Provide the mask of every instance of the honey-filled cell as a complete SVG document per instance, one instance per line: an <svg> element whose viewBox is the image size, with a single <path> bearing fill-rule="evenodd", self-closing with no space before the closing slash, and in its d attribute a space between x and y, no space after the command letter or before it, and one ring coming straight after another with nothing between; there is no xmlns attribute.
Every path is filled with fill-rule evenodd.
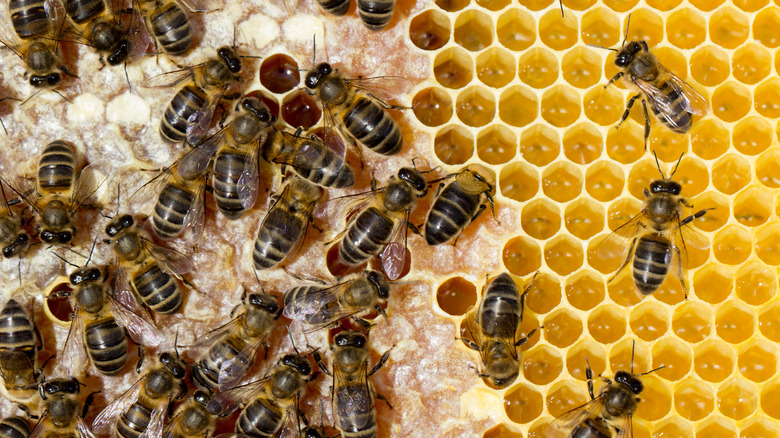
<svg viewBox="0 0 780 438"><path fill-rule="evenodd" d="M754 109L761 115L768 118L780 118L780 78L775 77L771 77L758 85L754 90L753 96L754 100Z"/></svg>
<svg viewBox="0 0 780 438"><path fill-rule="evenodd" d="M758 316L759 326L760 333L768 339L775 342L780 342L780 302L776 301L761 309Z"/></svg>
<svg viewBox="0 0 780 438"><path fill-rule="evenodd" d="M561 223L560 218L560 212L557 205L545 199L537 199L525 205L522 210L521 215L521 225L524 231L531 237L541 240L545 240L556 234L560 228Z"/></svg>
<svg viewBox="0 0 780 438"><path fill-rule="evenodd" d="M737 297L748 305L755 306L762 305L774 297L778 288L777 274L774 268L770 267L758 262L752 261L739 266L740 267L734 275L735 289Z"/></svg>
<svg viewBox="0 0 780 438"><path fill-rule="evenodd" d="M739 378L736 378L719 387L717 395L717 405L720 412L727 417L737 421L742 420L753 414L757 410L758 402L758 391L754 384Z"/></svg>
<svg viewBox="0 0 780 438"><path fill-rule="evenodd" d="M283 54L275 54L264 59L259 69L259 78L262 85L271 92L279 94L287 92L298 86L300 79L300 73L297 62L290 56Z"/></svg>
<svg viewBox="0 0 780 438"><path fill-rule="evenodd" d="M683 288L681 281L685 281L687 286L687 281L686 272L683 270L683 279L678 278L678 273L670 269L670 271L665 278L663 282L656 291L652 293L653 298L663 303L670 305L674 305L687 301L686 292ZM692 258L691 255L692 251L688 251L688 258L682 260L683 268L684 269L688 268L691 263Z"/></svg>
<svg viewBox="0 0 780 438"><path fill-rule="evenodd" d="M470 0L435 0L435 4L440 8L448 12L455 12L459 11L463 9L470 4Z"/></svg>
<svg viewBox="0 0 780 438"><path fill-rule="evenodd" d="M583 165L592 162L601 156L603 145L603 139L600 130L589 123L581 123L568 128L565 132L562 141L563 150L565 157L574 163Z"/></svg>
<svg viewBox="0 0 780 438"><path fill-rule="evenodd" d="M552 418L548 418L547 416L543 416L542 418L534 422L528 429L528 433L527 438L547 438L551 432L547 431L552 429L555 426L551 426Z"/></svg>
<svg viewBox="0 0 780 438"><path fill-rule="evenodd" d="M762 117L752 116L739 121L732 131L732 141L735 148L741 153L745 155L757 155L763 152L771 146L774 136L773 128L771 124Z"/></svg>
<svg viewBox="0 0 780 438"><path fill-rule="evenodd" d="M767 187L774 188L780 188L780 149L776 148L772 148L759 156L755 163L755 171L757 179L760 183Z"/></svg>
<svg viewBox="0 0 780 438"><path fill-rule="evenodd" d="M583 252L582 243L570 236L564 234L556 237L546 243L544 249L544 255L547 266L561 276L565 276L575 271L581 267L583 262Z"/></svg>
<svg viewBox="0 0 780 438"><path fill-rule="evenodd" d="M493 427L485 432L482 436L482 438L523 438L523 434L512 429L505 424L501 423Z"/></svg>
<svg viewBox="0 0 780 438"><path fill-rule="evenodd" d="M650 367L651 358L650 353L646 344L630 339L625 339L612 346L609 355L609 363L610 369L614 372L621 370L632 371L637 374L652 370Z"/></svg>
<svg viewBox="0 0 780 438"><path fill-rule="evenodd" d="M740 155L734 154L728 154L715 162L711 169L713 186L721 192L727 195L731 195L737 192L746 186L750 180L751 176L751 167L749 161Z"/></svg>
<svg viewBox="0 0 780 438"><path fill-rule="evenodd" d="M522 52L532 45L536 39L536 24L532 15L524 10L513 8L502 13L496 21L496 32L499 43L508 49L517 52Z"/></svg>
<svg viewBox="0 0 780 438"><path fill-rule="evenodd" d="M510 52L500 48L494 47L480 53L476 59L476 70L477 76L482 83L490 87L497 88L505 87L515 76L515 71L516 61Z"/></svg>
<svg viewBox="0 0 780 438"><path fill-rule="evenodd" d="M713 119L698 120L693 126L691 130L690 137L691 149L694 154L705 160L710 160L715 159L723 155L728 149L730 145L730 137L729 130L718 121Z"/></svg>
<svg viewBox="0 0 780 438"><path fill-rule="evenodd" d="M634 217L639 213L642 206L641 202L635 199L629 198L621 198L612 203L608 209L607 220L608 228L613 231L623 225Z"/></svg>
<svg viewBox="0 0 780 438"><path fill-rule="evenodd" d="M633 10L637 4L639 0L603 0L603 3L608 7L614 11L619 12L627 12Z"/></svg>
<svg viewBox="0 0 780 438"><path fill-rule="evenodd" d="M689 157L684 157L677 167L674 177L674 180L680 184L682 188L681 193L688 197L693 197L698 195L704 191L709 185L709 174L705 165L699 160Z"/></svg>
<svg viewBox="0 0 780 438"><path fill-rule="evenodd" d="M508 240L503 249L502 256L504 265L513 275L523 276L527 275L538 270L541 264L541 250L536 242L532 239L521 236Z"/></svg>
<svg viewBox="0 0 780 438"><path fill-rule="evenodd" d="M552 348L546 345L539 345L528 351L523 354L522 369L523 375L528 382L537 385L545 385L550 383L560 375L563 367L563 359L558 350Z"/></svg>
<svg viewBox="0 0 780 438"><path fill-rule="evenodd" d="M550 10L539 19L539 36L542 43L554 50L561 51L568 49L576 44L578 39L578 25L577 18L572 14L565 15L561 17L560 10Z"/></svg>
<svg viewBox="0 0 780 438"><path fill-rule="evenodd" d="M539 47L535 47L521 54L518 64L518 76L521 81L530 86L538 89L545 88L555 82L558 77L559 72L558 67L558 61L555 55L547 49Z"/></svg>
<svg viewBox="0 0 780 438"><path fill-rule="evenodd" d="M603 243L609 234L603 234L593 238L588 242L587 255L588 264L595 269L603 274L607 274L614 273L619 267L625 258L624 253L627 248L621 248L616 245L604 245ZM631 243L626 239L626 245Z"/></svg>
<svg viewBox="0 0 780 438"><path fill-rule="evenodd" d="M694 273L692 286L696 297L710 304L719 304L727 299L734 289L734 280L731 273L720 264L710 263L699 269Z"/></svg>
<svg viewBox="0 0 780 438"><path fill-rule="evenodd" d="M513 131L503 125L497 124L489 127L478 134L476 141L476 149L478 157L485 162L489 164L503 164L508 162L516 155L517 149L517 139Z"/></svg>
<svg viewBox="0 0 780 438"><path fill-rule="evenodd" d="M602 302L605 296L606 289L603 278L592 271L583 269L567 277L565 286L564 287L565 293L568 303L577 309L584 311L589 310Z"/></svg>
<svg viewBox="0 0 780 438"><path fill-rule="evenodd" d="M749 339L755 331L756 321L752 309L747 306L736 301L732 301L720 306L716 312L715 323L716 332L720 338L729 343L734 344L739 344Z"/></svg>
<svg viewBox="0 0 780 438"><path fill-rule="evenodd" d="M542 412L544 403L543 396L532 386L521 383L513 386L505 393L503 400L504 409L509 419L515 423L524 424L534 420L540 416Z"/></svg>
<svg viewBox="0 0 780 438"><path fill-rule="evenodd" d="M499 176L499 188L502 195L520 202L524 202L535 196L539 189L540 183L540 178L536 170L532 166L525 163L515 162L502 167Z"/></svg>
<svg viewBox="0 0 780 438"><path fill-rule="evenodd" d="M686 377L690 371L693 360L693 355L690 346L683 342L672 337L666 337L661 339L652 346L652 365L653 369L661 368L654 373L660 377L670 381L678 381Z"/></svg>
<svg viewBox="0 0 780 438"><path fill-rule="evenodd" d="M564 214L564 221L566 229L573 235L583 240L586 240L602 231L604 222L605 213L602 205L587 198L580 198L567 205Z"/></svg>
<svg viewBox="0 0 780 438"><path fill-rule="evenodd" d="M665 438L669 437L682 438L694 438L693 433L693 426L684 420L676 417L671 417L671 418L664 420L654 427L652 438Z"/></svg>
<svg viewBox="0 0 780 438"><path fill-rule="evenodd" d="M419 121L425 125L434 127L442 125L451 119L453 110L453 104L450 95L444 90L437 87L431 87L422 90L417 93L412 100L412 108L415 115Z"/></svg>
<svg viewBox="0 0 780 438"><path fill-rule="evenodd" d="M498 106L498 114L501 121L515 127L522 127L532 122L537 118L539 110L539 104L537 96L534 92L521 85L517 85L508 88L501 93Z"/></svg>
<svg viewBox="0 0 780 438"><path fill-rule="evenodd" d="M634 164L629 172L627 179L626 178L628 191L631 195L638 199L643 200L645 199L644 190L647 189L652 182L661 178L657 165L652 159L644 159ZM680 194L685 196L685 192Z"/></svg>
<svg viewBox="0 0 780 438"><path fill-rule="evenodd" d="M605 88L601 85L597 85L590 89L583 98L583 103L584 113L587 118L597 124L604 126L615 124L619 121L621 116L624 111L625 105L622 95L616 88L612 87ZM628 124L621 125L621 130L628 128ZM612 134L612 130L609 131L608 137Z"/></svg>
<svg viewBox="0 0 780 438"><path fill-rule="evenodd" d="M434 76L439 84L447 88L456 89L462 88L469 84L473 78L474 64L472 59L466 51L458 47L451 47L437 54L433 66Z"/></svg>
<svg viewBox="0 0 780 438"><path fill-rule="evenodd" d="M776 419L780 419L780 403L776 403L779 398L780 400L780 383L775 378L775 381L765 383L761 388L761 407L766 414Z"/></svg>
<svg viewBox="0 0 780 438"><path fill-rule="evenodd" d="M674 390L674 405L677 412L682 418L692 421L698 421L709 415L715 409L713 389L708 383L695 379L687 379L676 386Z"/></svg>
<svg viewBox="0 0 780 438"><path fill-rule="evenodd" d="M537 314L546 314L560 304L561 300L561 286L558 280L555 276L544 273L541 273L531 280L527 280L522 286L523 290L528 289L533 280L533 285L528 291L525 302L527 308Z"/></svg>
<svg viewBox="0 0 780 438"><path fill-rule="evenodd" d="M776 7L772 7L761 10L752 20L753 38L766 47L773 48L780 46L780 10Z"/></svg>
<svg viewBox="0 0 780 438"><path fill-rule="evenodd" d="M551 416L558 417L573 409L578 407L585 403L589 400L587 391L584 386L578 382L564 381L560 381L553 384L547 391L546 400L546 407Z"/></svg>
<svg viewBox="0 0 780 438"><path fill-rule="evenodd" d="M431 51L436 50L444 46L450 40L451 24L448 16L440 11L432 9L423 12L413 18L410 23L409 34L411 42L417 47L424 50Z"/></svg>
<svg viewBox="0 0 780 438"><path fill-rule="evenodd" d="M766 6L769 2L769 0L732 0L733 5L745 12L753 12L757 11Z"/></svg>
<svg viewBox="0 0 780 438"><path fill-rule="evenodd" d="M773 203L771 194L756 187L750 187L739 192L734 199L733 210L734 218L743 225L751 227L756 227L762 225L767 222L772 213L771 207ZM757 244L761 244L764 239L757 239Z"/></svg>
<svg viewBox="0 0 780 438"><path fill-rule="evenodd" d="M556 0L518 0L518 3L523 7L531 11L539 11L547 8L553 5Z"/></svg>
<svg viewBox="0 0 780 438"><path fill-rule="evenodd" d="M646 341L653 341L664 335L668 331L670 316L667 310L654 304L650 301L645 301L632 309L629 318L629 325L633 333L639 338Z"/></svg>
<svg viewBox="0 0 780 438"><path fill-rule="evenodd" d="M588 332L594 340L602 344L610 344L619 340L626 334L626 328L625 313L623 309L613 305L603 305L590 312L587 323Z"/></svg>
<svg viewBox="0 0 780 438"><path fill-rule="evenodd" d="M721 382L733 374L735 365L732 349L726 344L720 341L710 339L701 344L694 347L694 370L697 375L708 382Z"/></svg>
<svg viewBox="0 0 780 438"><path fill-rule="evenodd" d="M614 160L622 164L629 164L635 162L645 156L644 143L644 128L638 124L631 122L622 124L619 129L610 129L607 134L606 143L606 150L609 157Z"/></svg>
<svg viewBox="0 0 780 438"><path fill-rule="evenodd" d="M715 9L725 2L727 0L689 0L689 3L698 9L702 11L706 11L707 12L711 11Z"/></svg>
<svg viewBox="0 0 780 438"><path fill-rule="evenodd" d="M687 134L680 134L659 126L658 128L652 129L648 141L648 148L654 152L660 161L671 163L676 163L680 156L688 151L688 142Z"/></svg>
<svg viewBox="0 0 780 438"><path fill-rule="evenodd" d="M736 426L729 421L718 417L712 417L697 425L695 438L737 438L737 431Z"/></svg>
<svg viewBox="0 0 780 438"><path fill-rule="evenodd" d="M585 89L594 85L600 81L602 72L600 56L592 49L585 47L577 47L566 52L561 61L561 70L563 74L563 78L570 84L581 89Z"/></svg>
<svg viewBox="0 0 780 438"><path fill-rule="evenodd" d="M492 44L494 31L493 26L493 21L489 15L481 11L472 9L459 14L456 19L454 25L453 38L456 43L467 50L474 52L484 49Z"/></svg>
<svg viewBox="0 0 780 438"><path fill-rule="evenodd" d="M459 125L450 125L439 130L434 139L434 154L444 163L450 165L456 165L463 164L471 158L474 152L474 139L470 131Z"/></svg>
<svg viewBox="0 0 780 438"><path fill-rule="evenodd" d="M298 89L286 95L282 101L281 110L281 114L284 121L293 127L300 127L307 129L315 125L321 117L322 111L319 105L312 96L300 89Z"/></svg>
<svg viewBox="0 0 780 438"><path fill-rule="evenodd" d="M706 45L706 46L698 47L690 58L690 67L691 75L696 81L705 86L713 87L722 83L727 79L730 73L730 65L728 53L720 47Z"/></svg>
<svg viewBox="0 0 780 438"><path fill-rule="evenodd" d="M580 35L584 43L604 47L611 47L620 43L622 36L620 29L620 22L617 16L607 9L602 7L587 10L583 15L580 21L581 28Z"/></svg>
<svg viewBox="0 0 780 438"><path fill-rule="evenodd" d="M738 48L733 54L732 63L732 73L735 78L741 82L752 85L757 83L770 74L772 62L772 57L769 51L760 45L756 44L748 44Z"/></svg>
<svg viewBox="0 0 780 438"><path fill-rule="evenodd" d="M776 438L780 437L780 430L778 430L775 422L762 416L758 417L758 416L741 424L739 438Z"/></svg>
<svg viewBox="0 0 780 438"><path fill-rule="evenodd" d="M741 375L753 382L763 382L773 377L777 369L777 346L763 340L757 339L740 347L738 354L738 359L737 366Z"/></svg>
<svg viewBox="0 0 780 438"><path fill-rule="evenodd" d="M646 2L648 6L657 10L662 11L668 11L678 6L683 0L647 0Z"/></svg>
<svg viewBox="0 0 780 438"><path fill-rule="evenodd" d="M712 95L711 103L713 114L725 122L736 122L742 119L747 114L751 107L751 93L744 85L734 82L728 82L715 89Z"/></svg>
<svg viewBox="0 0 780 438"><path fill-rule="evenodd" d="M582 322L576 314L566 309L560 309L550 314L545 317L543 324L542 336L551 344L559 348L565 348L574 343L582 335Z"/></svg>
<svg viewBox="0 0 780 438"><path fill-rule="evenodd" d="M752 240L750 233L743 227L736 225L728 225L717 232L713 239L712 244L713 255L719 262L729 265L740 265L747 259L751 252Z"/></svg>
<svg viewBox="0 0 780 438"><path fill-rule="evenodd" d="M493 120L496 110L496 105L493 94L489 91L481 87L470 87L461 92L456 99L455 110L458 117L464 124L474 127L481 127Z"/></svg>
<svg viewBox="0 0 780 438"><path fill-rule="evenodd" d="M481 7L491 11L498 11L502 9L510 4L511 0L476 0L476 3Z"/></svg>
<svg viewBox="0 0 780 438"><path fill-rule="evenodd" d="M666 21L666 34L670 43L681 49L692 49L701 45L704 41L706 37L707 28L705 20L700 13L689 8L682 8L672 13Z"/></svg>
<svg viewBox="0 0 780 438"><path fill-rule="evenodd" d="M567 350L566 366L568 373L575 379L585 382L587 381L586 368L589 363L595 377L605 372L606 368L606 356L604 346L586 337Z"/></svg>
<svg viewBox="0 0 780 438"><path fill-rule="evenodd" d="M646 8L632 10L630 25L627 36L627 41L646 41L650 49L656 46L663 41L664 28L662 17L653 11ZM623 28L625 29L628 24L628 15L623 20Z"/></svg>
<svg viewBox="0 0 780 438"><path fill-rule="evenodd" d="M581 112L581 100L576 90L564 85L556 85L543 93L541 104L541 115L543 119L552 125L559 128L569 126L578 120Z"/></svg>
<svg viewBox="0 0 780 438"><path fill-rule="evenodd" d="M712 313L704 304L689 301L675 308L672 318L672 330L681 340L694 344L700 342L708 338L711 332L711 326L708 317Z"/></svg>
<svg viewBox="0 0 780 438"><path fill-rule="evenodd" d="M464 315L470 307L475 305L477 298L476 285L461 277L453 277L440 284L437 290L436 297L439 308L450 315L457 316Z"/></svg>
<svg viewBox="0 0 780 438"><path fill-rule="evenodd" d="M546 196L555 201L560 202L567 202L577 197L581 192L583 184L583 177L579 169L575 166L569 163L563 162L556 162L544 169L542 179L542 189Z"/></svg>
<svg viewBox="0 0 780 438"><path fill-rule="evenodd" d="M780 225L776 222L772 222L760 228L754 235L755 247L755 252L759 259L765 263L772 266L780 265Z"/></svg>
<svg viewBox="0 0 780 438"><path fill-rule="evenodd" d="M548 165L551 162L559 155L560 145L561 142L558 133L553 129L543 124L536 124L523 131L520 138L520 151L523 159L534 165L541 167Z"/></svg>
<svg viewBox="0 0 780 438"><path fill-rule="evenodd" d="M622 194L625 183L624 175L621 168L612 162L608 161L601 161L588 167L586 171L585 182L586 191L595 199L602 202L609 202Z"/></svg>
<svg viewBox="0 0 780 438"><path fill-rule="evenodd" d="M750 25L748 17L729 7L724 7L714 13L709 19L709 34L711 41L720 46L729 49L735 49L744 43L748 37Z"/></svg>
<svg viewBox="0 0 780 438"><path fill-rule="evenodd" d="M671 410L672 400L671 387L660 379L651 374L641 378L644 388L641 394L641 401L638 405L635 413L636 417L649 421L656 421L666 416Z"/></svg>
<svg viewBox="0 0 780 438"><path fill-rule="evenodd" d="M709 209L705 215L693 221L696 228L706 232L710 232L715 231L725 226L730 217L730 206L731 202L729 198L717 192L708 191L701 194L692 200L695 210Z"/></svg>

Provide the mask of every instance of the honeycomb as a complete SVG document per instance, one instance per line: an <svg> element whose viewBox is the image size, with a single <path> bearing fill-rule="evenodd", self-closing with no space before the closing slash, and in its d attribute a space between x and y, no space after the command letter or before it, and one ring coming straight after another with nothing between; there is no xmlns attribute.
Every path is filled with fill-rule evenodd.
<svg viewBox="0 0 780 438"><path fill-rule="evenodd" d="M543 437L551 419L586 401L585 357L598 375L631 368L632 344L636 340L635 372L666 366L643 379L646 386L634 422L635 437L780 437L778 355L780 304L775 297L778 285L780 154L775 133L780 129L780 56L780 2L765 0L565 0L563 18L556 0L470 0L401 1L387 31L373 33L363 28L355 14L337 18L321 16L313 2L267 2L241 0L195 18L198 45L184 60L153 56L127 68L132 85L156 74L201 61L232 41L234 25L240 49L264 59L246 61L244 91L257 90L288 127L322 125L316 103L300 87L301 71L312 65L312 34L317 38L316 60L326 59L353 76L399 75L408 79L412 90L396 100L412 109L392 113L408 142L400 155L388 158L366 153L366 168L382 181L416 156L420 165L451 173L470 163L481 163L497 173L497 220L484 213L453 246L428 247L422 238L410 236L411 270L392 290L387 324L381 322L371 330L372 350L382 353L395 344L386 367L371 379L394 408L378 403L380 436ZM604 259L595 252L604 237L639 211L644 187L659 176L652 157L643 150L642 115L638 104L618 131L614 129L630 95L621 81L606 89L602 86L617 72L612 52L590 46L618 47L631 13L630 39L645 39L662 63L701 92L711 104L711 115L696 120L689 135L672 134L654 119L649 143L668 172L680 155L685 153L675 177L697 209L716 208L693 223L712 242L709 250L689 250L687 265L688 299L674 274L652 296L638 298L629 275L606 282L622 261L620 253ZM129 89L120 71L100 67L96 54L85 47L66 47L66 63L78 57L78 81L64 90L71 103L45 92L20 108L0 107L8 132L0 156L1 175L30 173L45 143L59 137L75 144L82 161L112 160L112 177L128 195L154 175L140 170L171 164L181 153L180 147L163 144L156 133L161 113L175 90ZM189 292L184 313L157 321L166 332L179 331L182 345L224 322L241 295L242 285L256 289L251 263L251 245L271 192L279 187L280 175L269 166L262 172L266 187L254 209L237 223L216 214L210 195L207 200L207 230L195 249L177 241L175 246L191 254L198 270L188 277L203 293ZM487 276L508 270L522 287L539 270L528 297L521 332L545 326L523 346L522 376L504 391L489 388L473 373L479 357L455 339L470 307L477 303ZM55 316L41 317L41 298L65 281L66 266L40 247L18 266L10 260L0 264L0 297L36 298L35 319L48 342L43 357L62 348L68 326ZM313 231L289 270L333 280L322 244L344 225L336 222L321 235ZM137 379L129 365L119 378L89 377L87 384L102 391L89 418ZM4 51L2 95L29 96L18 59ZM82 211L76 247L85 251L106 224L96 211ZM260 274L265 289L278 295L296 282L281 271ZM330 379L321 379L304 401L306 412L319 411L319 398L328 398ZM116 183L100 187L95 197L110 215L116 208ZM281 326L275 330L269 358L289 347ZM97 264L112 264L111 249L99 244L93 259ZM144 215L151 206L126 204L126 195L118 209ZM0 399L1 416L19 413L9 400ZM366 190L370 176L367 170L359 175L355 190ZM428 201L423 200L412 219L420 224ZM311 344L325 347L324 334L309 338ZM331 406L324 404L327 425Z"/></svg>

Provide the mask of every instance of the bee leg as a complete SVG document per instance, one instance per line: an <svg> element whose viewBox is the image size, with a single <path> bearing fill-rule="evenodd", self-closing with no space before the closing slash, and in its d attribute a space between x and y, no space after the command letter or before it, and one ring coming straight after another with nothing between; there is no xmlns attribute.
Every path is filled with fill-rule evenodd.
<svg viewBox="0 0 780 438"><path fill-rule="evenodd" d="M586 366L585 374L586 374L588 390L591 400L595 399L594 393L593 376L593 372L591 367L587 356L585 356Z"/></svg>
<svg viewBox="0 0 780 438"><path fill-rule="evenodd" d="M474 341L464 338L456 338L458 337L454 338L457 340L459 339L460 340L469 348L476 351L480 351L481 347L477 345Z"/></svg>
<svg viewBox="0 0 780 438"><path fill-rule="evenodd" d="M31 409L26 405L21 403L17 403L17 407L24 412L27 417L31 419L37 420L41 419L39 418L41 417L33 414Z"/></svg>
<svg viewBox="0 0 780 438"><path fill-rule="evenodd" d="M644 137L645 151L647 151L649 135L650 135L650 120L645 98L642 102L644 118Z"/></svg>
<svg viewBox="0 0 780 438"><path fill-rule="evenodd" d="M624 74L622 71L620 72L619 72L609 80L607 84L603 87L606 88L614 82L621 78Z"/></svg>
<svg viewBox="0 0 780 438"><path fill-rule="evenodd" d="M145 351L142 345L138 344L138 361L136 367L136 373L139 375L144 361L145 355Z"/></svg>
<svg viewBox="0 0 780 438"><path fill-rule="evenodd" d="M527 295L534 284L539 273L538 270L531 279L530 283L525 288L522 293L520 297L520 321L524 320L523 319L523 315L525 306L525 302Z"/></svg>
<svg viewBox="0 0 780 438"><path fill-rule="evenodd" d="M390 409L394 409L392 405L389 402L383 395L379 394L375 394L376 399L384 401Z"/></svg>
<svg viewBox="0 0 780 438"><path fill-rule="evenodd" d="M514 345L517 347L524 345L530 338L532 336L539 330L543 329L543 325L539 327L532 330L524 337L518 340Z"/></svg>
<svg viewBox="0 0 780 438"><path fill-rule="evenodd" d="M631 243L628 253L622 265L618 269L613 276L608 279L608 283L614 280L627 265L628 265L632 258L635 246L637 240L638 239L634 238Z"/></svg>
<svg viewBox="0 0 780 438"><path fill-rule="evenodd" d="M317 351L314 351L312 354L314 359L318 366L322 371L324 373L328 375L328 376L332 376L332 373L328 370L326 365Z"/></svg>
<svg viewBox="0 0 780 438"><path fill-rule="evenodd" d="M189 389L185 381L181 379L179 383L180 387L179 393L176 397L175 400L179 401L185 398L186 395ZM173 409L174 405L172 402L169 406ZM169 416L171 416L170 413Z"/></svg>
<svg viewBox="0 0 780 438"><path fill-rule="evenodd" d="M95 394L97 394L101 392L102 391L95 391L91 393L86 397L81 415L82 418L85 418L87 416L89 408L92 404L94 402L94 398Z"/></svg>
<svg viewBox="0 0 780 438"><path fill-rule="evenodd" d="M371 376L377 372L386 363L389 358L390 351L396 346L394 344L391 348L386 351L368 374L368 376Z"/></svg>
<svg viewBox="0 0 780 438"><path fill-rule="evenodd" d="M402 110L411 109L411 107L404 106L400 105L393 105L388 103L384 100L370 93L366 93L367 96L373 99L381 106L386 109L398 110Z"/></svg>
<svg viewBox="0 0 780 438"><path fill-rule="evenodd" d="M630 111L634 104L637 99L641 97L641 96L642 95L638 94L629 99L629 100L626 105L626 107L621 119L618 124L617 124L615 129L619 129L623 122L628 118Z"/></svg>
<svg viewBox="0 0 780 438"><path fill-rule="evenodd" d="M688 216L680 221L679 226L681 227L693 221L693 220L703 216L709 211L715 209L715 207L711 207L713 208L709 208L698 211L697 212L693 214ZM693 205L688 205L687 202L688 201L684 202L681 201L682 204L690 207Z"/></svg>

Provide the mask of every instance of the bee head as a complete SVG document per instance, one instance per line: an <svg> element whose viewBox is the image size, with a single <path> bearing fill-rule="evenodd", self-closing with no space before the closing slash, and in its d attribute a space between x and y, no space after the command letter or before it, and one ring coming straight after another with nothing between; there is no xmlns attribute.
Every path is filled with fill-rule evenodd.
<svg viewBox="0 0 780 438"><path fill-rule="evenodd" d="M305 438L322 438L324 435L317 429L313 427L307 427L304 429L303 436Z"/></svg>
<svg viewBox="0 0 780 438"><path fill-rule="evenodd" d="M225 46L218 49L217 54L219 58L223 61L228 68L229 71L235 74L240 72L242 68L241 58L238 56L233 48Z"/></svg>
<svg viewBox="0 0 780 438"><path fill-rule="evenodd" d="M116 48L106 59L109 65L115 66L120 64L127 60L129 52L129 41L126 39L122 39L119 43Z"/></svg>
<svg viewBox="0 0 780 438"><path fill-rule="evenodd" d="M29 234L24 233L20 233L17 237L12 244L7 246L2 249L2 253L5 258L10 258L15 256L19 254L27 248L29 244L30 240Z"/></svg>
<svg viewBox="0 0 780 438"><path fill-rule="evenodd" d="M661 193L668 193L672 195L679 195L681 192L681 186L678 182L663 180L655 180L650 185L650 190L652 194Z"/></svg>
<svg viewBox="0 0 780 438"><path fill-rule="evenodd" d="M299 355L287 354L279 361L284 365L292 368L296 370L301 374L305 376L309 376L312 371L311 366L308 361Z"/></svg>
<svg viewBox="0 0 780 438"><path fill-rule="evenodd" d="M198 390L192 395L192 400L201 405L206 406L208 403L210 399L210 395L206 392L202 390Z"/></svg>
<svg viewBox="0 0 780 438"><path fill-rule="evenodd" d="M339 333L334 337L333 342L335 346L342 347L347 347L349 346L359 348L365 348L367 341L366 337L363 333L351 330L347 330Z"/></svg>
<svg viewBox="0 0 780 438"><path fill-rule="evenodd" d="M414 189L418 192L418 197L424 196L427 192L427 188L428 184L421 172L414 168L404 167L399 170L398 174L398 178L411 184Z"/></svg>
<svg viewBox="0 0 780 438"><path fill-rule="evenodd" d="M623 68L627 67L631 63L634 58L636 54L643 50L642 45L637 41L631 41L622 47L617 53L615 57L615 62L616 66Z"/></svg>
<svg viewBox="0 0 780 438"><path fill-rule="evenodd" d="M60 73L55 72L47 75L31 75L29 81L30 85L36 88L44 88L55 87L60 83L62 78Z"/></svg>
<svg viewBox="0 0 780 438"><path fill-rule="evenodd" d="M45 229L40 232L40 237L42 241L48 244L67 244L71 242L73 238L74 232L71 230L66 230L58 232L53 231Z"/></svg>
<svg viewBox="0 0 780 438"><path fill-rule="evenodd" d="M326 63L320 63L313 69L308 72L305 79L305 84L308 88L313 89L317 87L320 80L332 72L333 70L330 64Z"/></svg>
<svg viewBox="0 0 780 438"><path fill-rule="evenodd" d="M264 310L273 315L278 315L280 309L278 303L275 298L269 295L261 294L253 294L248 295L248 301L250 305Z"/></svg>
<svg viewBox="0 0 780 438"><path fill-rule="evenodd" d="M52 395L57 393L78 394L80 390L79 383L75 377L71 379L56 379L44 382L39 387L39 393L42 399L46 400L48 395Z"/></svg>
<svg viewBox="0 0 780 438"><path fill-rule="evenodd" d="M256 97L248 97L243 99L240 104L243 109L252 113L263 123L267 125L271 125L276 122L276 117L271 114L266 104Z"/></svg>
<svg viewBox="0 0 780 438"><path fill-rule="evenodd" d="M121 231L130 227L134 226L134 218L130 215L124 215L117 220L110 223L106 226L106 232L108 236L113 237Z"/></svg>
<svg viewBox="0 0 780 438"><path fill-rule="evenodd" d="M160 354L160 362L168 368L176 379L181 379L185 378L186 374L186 366L176 357L167 352Z"/></svg>
<svg viewBox="0 0 780 438"><path fill-rule="evenodd" d="M72 273L69 277L71 284L76 285L80 284L86 281L96 281L100 280L102 275L99 269L93 267L79 270Z"/></svg>
<svg viewBox="0 0 780 438"><path fill-rule="evenodd" d="M389 298L390 289L390 285L385 275L380 272L376 271L370 271L367 276L368 281L372 283L377 290L377 293L380 298L385 300Z"/></svg>
<svg viewBox="0 0 780 438"><path fill-rule="evenodd" d="M637 377L630 373L626 371L618 371L615 375L614 380L619 383L624 385L630 389L634 394L640 394L643 390L643 384Z"/></svg>

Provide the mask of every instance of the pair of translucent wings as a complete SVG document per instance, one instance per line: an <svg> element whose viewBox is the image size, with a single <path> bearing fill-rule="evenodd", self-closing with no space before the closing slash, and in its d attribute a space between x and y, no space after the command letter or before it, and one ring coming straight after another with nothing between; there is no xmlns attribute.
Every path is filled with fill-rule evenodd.
<svg viewBox="0 0 780 438"><path fill-rule="evenodd" d="M700 116L706 115L709 111L709 105L702 95L691 86L661 64L657 62L658 76L653 83L636 78L634 82L641 91L645 94L649 101L658 111L660 116L672 129L684 128L683 122L688 122L686 118L680 118L677 113L681 108L688 113ZM665 84L673 89L671 93L658 88Z"/></svg>
<svg viewBox="0 0 780 438"><path fill-rule="evenodd" d="M120 415L128 410L132 404L136 402L141 391L146 382L146 376L142 376L136 383L108 405L101 411L92 423L93 429L97 432L102 434L114 426ZM152 411L149 423L146 429L140 436L140 438L162 438L165 424L165 417L168 411L168 406L171 401L170 397L166 397L160 401Z"/></svg>
<svg viewBox="0 0 780 438"><path fill-rule="evenodd" d="M600 424L606 428L610 428L616 432L611 435L614 438L633 438L632 415L622 415L612 422L608 422L600 416L604 407L605 399L605 395L600 395L592 400L565 413L553 420L548 427L549 432L546 438L568 438L574 430L589 418Z"/></svg>

